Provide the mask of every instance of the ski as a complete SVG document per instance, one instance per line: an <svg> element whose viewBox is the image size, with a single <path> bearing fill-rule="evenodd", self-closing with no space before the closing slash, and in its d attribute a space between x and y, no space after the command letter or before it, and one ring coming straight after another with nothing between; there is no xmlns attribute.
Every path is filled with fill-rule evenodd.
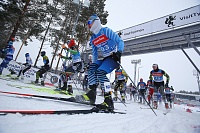
<svg viewBox="0 0 200 133"><path fill-rule="evenodd" d="M150 109L152 108L146 107L140 107L140 109Z"/></svg>
<svg viewBox="0 0 200 133"><path fill-rule="evenodd" d="M24 96L34 97L41 98L50 99L54 100L58 100L62 101L75 102L71 100L73 99L69 98L57 97L50 96L42 95L28 94L24 93L12 92L0 91L0 93L9 94L17 95Z"/></svg>
<svg viewBox="0 0 200 133"><path fill-rule="evenodd" d="M91 104L88 102L83 103L79 102L77 102L76 103L75 98L71 97L69 98L57 97L42 95L30 94L22 93L14 92L10 92L0 91L0 93L9 94L23 96L28 97L32 97L46 99L56 100L60 101L64 101L74 103L82 104L83 105L97 106L100 104Z"/></svg>
<svg viewBox="0 0 200 133"><path fill-rule="evenodd" d="M0 110L0 115L15 114L20 113L18 114L29 115L45 114L67 114L71 115L78 114L84 114L99 113L106 113L117 114L115 113L120 114L127 114L124 112L109 111L105 110L98 110L100 109L93 107L95 108L90 109L80 110Z"/></svg>
<svg viewBox="0 0 200 133"><path fill-rule="evenodd" d="M56 100L60 101L64 101L72 103L74 103L82 105L87 105L92 106L96 108L98 108L102 105L100 104L92 104L88 102L83 103L81 102L77 102L76 103L75 98L71 97L69 98L57 97L42 95L29 94L14 92L10 92L0 91L0 93L9 94L13 95L17 95L27 97L32 97L46 99Z"/></svg>
<svg viewBox="0 0 200 133"><path fill-rule="evenodd" d="M46 92L50 94L62 94L66 95L73 96L73 94L69 94L68 92L62 91L61 90L59 91L49 87L42 86L38 87L34 85L28 86L19 85L7 84L8 86L17 88L21 89L25 88L29 88L35 91L42 92Z"/></svg>

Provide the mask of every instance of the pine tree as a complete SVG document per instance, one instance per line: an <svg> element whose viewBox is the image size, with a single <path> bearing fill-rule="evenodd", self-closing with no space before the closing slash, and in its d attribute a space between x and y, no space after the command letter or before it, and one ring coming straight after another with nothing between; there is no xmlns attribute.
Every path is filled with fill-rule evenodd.
<svg viewBox="0 0 200 133"><path fill-rule="evenodd" d="M1 19L0 23L1 27L0 25L0 49L6 46L7 44L7 40L8 40L11 33L12 29L14 29L14 27L18 19L19 15L20 13L21 15L21 10L19 4L20 6L19 2L12 0L7 0L7 2L5 1L0 1L0 21Z"/></svg>

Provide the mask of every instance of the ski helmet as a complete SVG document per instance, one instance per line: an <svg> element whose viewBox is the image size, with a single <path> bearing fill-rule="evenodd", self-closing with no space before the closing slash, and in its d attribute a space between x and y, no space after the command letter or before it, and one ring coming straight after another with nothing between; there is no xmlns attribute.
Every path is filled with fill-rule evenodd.
<svg viewBox="0 0 200 133"><path fill-rule="evenodd" d="M94 22L94 21L99 19L97 15L95 14L93 14L93 15L89 17L87 24L90 25Z"/></svg>
<svg viewBox="0 0 200 133"><path fill-rule="evenodd" d="M41 56L45 56L46 52L44 51L42 51L41 54Z"/></svg>
<svg viewBox="0 0 200 133"><path fill-rule="evenodd" d="M29 57L30 56L28 52L27 54L26 52L25 57Z"/></svg>
<svg viewBox="0 0 200 133"><path fill-rule="evenodd" d="M68 47L71 48L75 46L76 45L74 40L72 38L68 44Z"/></svg>
<svg viewBox="0 0 200 133"><path fill-rule="evenodd" d="M8 44L8 46L13 46L13 42L11 41L9 41Z"/></svg>
<svg viewBox="0 0 200 133"><path fill-rule="evenodd" d="M156 69L158 69L158 64L153 64L152 67Z"/></svg>
<svg viewBox="0 0 200 133"><path fill-rule="evenodd" d="M87 23L90 30L92 32L95 34L98 34L101 28L102 28L100 19L96 14L92 14L94 15L90 16Z"/></svg>
<svg viewBox="0 0 200 133"><path fill-rule="evenodd" d="M15 38L12 38L9 40L14 41L15 41Z"/></svg>

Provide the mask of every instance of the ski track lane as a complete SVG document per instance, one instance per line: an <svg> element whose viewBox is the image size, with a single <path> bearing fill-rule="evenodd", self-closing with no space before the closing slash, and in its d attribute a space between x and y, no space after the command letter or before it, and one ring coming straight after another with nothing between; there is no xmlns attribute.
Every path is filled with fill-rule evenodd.
<svg viewBox="0 0 200 133"><path fill-rule="evenodd" d="M115 103L115 107L118 111L122 111L128 114L103 114L99 113L70 115L63 114L57 115L51 115L47 114L43 115L28 115L14 114L10 114L3 116L0 115L0 133L41 133L39 132L48 133L56 133L54 132L63 133L103 133L113 133L111 132L120 133L164 133L168 132L173 133L200 133L200 113L195 112L193 113L189 113L185 111L186 106L175 105L175 109L171 109L170 112L163 116L164 109L160 108L157 110L155 110L157 116L153 113L151 109L140 109L140 107L148 107L147 105L143 105L132 101L127 101L126 107L121 103ZM1 104L0 109L51 109L55 110L74 109L90 109L93 107L82 105L80 106L77 104L37 98L16 96L13 95L9 96L5 94L0 94L0 98ZM14 82L2 80L2 82L0 78L2 88L0 90L5 91L10 91L24 93L64 97L70 97L70 96L59 94L50 94L43 92L37 92L29 88L23 89L11 87L6 85L7 83L11 84L22 85L27 85L20 82ZM97 103L103 102L103 97L99 96L97 98Z"/></svg>

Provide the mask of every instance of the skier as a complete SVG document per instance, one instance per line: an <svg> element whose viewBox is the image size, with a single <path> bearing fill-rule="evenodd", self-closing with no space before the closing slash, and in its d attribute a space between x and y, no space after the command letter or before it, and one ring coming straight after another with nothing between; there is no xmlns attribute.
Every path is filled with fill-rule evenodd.
<svg viewBox="0 0 200 133"><path fill-rule="evenodd" d="M76 44L75 43L75 42L72 38L68 44L68 48L64 45L62 45L62 48L66 50L70 53L70 57L66 56L63 56L61 53L59 54L60 58L71 60L72 60L73 65L67 68L66 67L65 73L68 73L70 75L80 72L84 71L82 70L83 64L81 57L81 55Z"/></svg>
<svg viewBox="0 0 200 133"><path fill-rule="evenodd" d="M145 98L145 91L146 93L147 86L145 82L144 83L142 78L140 78L140 81L137 86L139 93L139 101L140 99L139 103L142 103L142 99ZM145 103L144 99L143 101L143 105Z"/></svg>
<svg viewBox="0 0 200 133"><path fill-rule="evenodd" d="M129 87L131 92L130 93L130 100L132 100L132 96L135 102L136 100L135 95L137 92L136 88L131 84L133 83L130 83Z"/></svg>
<svg viewBox="0 0 200 133"><path fill-rule="evenodd" d="M147 98L149 104L151 104L151 100L153 97L154 90L153 81L152 83L149 79L147 82L148 95Z"/></svg>
<svg viewBox="0 0 200 133"><path fill-rule="evenodd" d="M83 95L77 95L74 99L78 102L90 102L91 104L95 103L96 99L96 92L98 80L101 85L101 87L104 91L104 101L103 103L98 105L98 108L103 109L113 110L114 106L111 94L111 86L109 80L106 75L106 74L110 73L119 66L119 64L124 47L124 43L120 37L114 32L109 28L101 26L101 22L99 17L95 14L91 16L90 15L88 22L88 27L93 34L91 37L90 41L90 45L92 48L92 64L91 64L89 69L88 76L89 92ZM102 60L98 60L98 48L102 52L103 58Z"/></svg>
<svg viewBox="0 0 200 133"><path fill-rule="evenodd" d="M157 109L158 105L156 99L154 99L158 96L156 96L158 93L159 91L162 97L164 102L165 102L164 86L167 87L168 87L169 80L169 76L164 70L160 69L159 68L157 64L153 64L153 69L150 73L150 76L149 77L151 84L153 79L154 81L154 92L153 96L154 104L154 108ZM166 78L166 83L164 84L163 76L167 77Z"/></svg>
<svg viewBox="0 0 200 133"><path fill-rule="evenodd" d="M83 86L83 91L87 91L88 85L88 69L90 69L86 66L85 68L84 66L84 73Z"/></svg>
<svg viewBox="0 0 200 133"><path fill-rule="evenodd" d="M43 60L44 66L40 67L42 68L40 69L36 72L36 79L35 84L38 84L39 80L40 77L41 79L41 85L44 86L44 81L43 74L45 73L50 69L49 64L49 60L47 56L46 57L46 53L47 52L43 51L42 50L41 55L43 58Z"/></svg>
<svg viewBox="0 0 200 133"><path fill-rule="evenodd" d="M24 79L24 73L30 69L32 64L32 60L29 53L26 53L25 55L26 61L27 62L21 65L24 65L26 67L22 67L22 68L19 72L17 77L19 78L22 72L23 76L21 76L21 79Z"/></svg>
<svg viewBox="0 0 200 133"><path fill-rule="evenodd" d="M13 45L13 43L15 39L13 38L11 38L8 43L5 49L6 53L5 51L6 55L5 58L0 65L0 75L2 75L2 72L4 68L6 68L10 61L13 60L13 55L15 51L15 49Z"/></svg>
<svg viewBox="0 0 200 133"><path fill-rule="evenodd" d="M115 82L114 93L115 97L114 98L115 101L117 101L117 92L119 89L121 97L123 102L125 102L125 92L126 84L128 79L128 75L126 73L122 68L121 70L119 66L115 71L115 81L113 83Z"/></svg>
<svg viewBox="0 0 200 133"><path fill-rule="evenodd" d="M69 74L65 73L65 72L67 68L65 60L62 64L63 71L62 69L63 72L60 73L59 83L59 87L55 90L57 91L61 91L65 93L67 90L67 94L68 94L72 95L73 93L72 87L69 83L68 85L68 81L70 78ZM61 88L61 85L63 82L63 86Z"/></svg>
<svg viewBox="0 0 200 133"><path fill-rule="evenodd" d="M171 90L174 91L173 87L171 86L172 87L167 87L164 89L166 97L166 101L165 108L168 109L169 107L168 101L170 104L170 108L172 108L172 99L171 92L172 94Z"/></svg>

